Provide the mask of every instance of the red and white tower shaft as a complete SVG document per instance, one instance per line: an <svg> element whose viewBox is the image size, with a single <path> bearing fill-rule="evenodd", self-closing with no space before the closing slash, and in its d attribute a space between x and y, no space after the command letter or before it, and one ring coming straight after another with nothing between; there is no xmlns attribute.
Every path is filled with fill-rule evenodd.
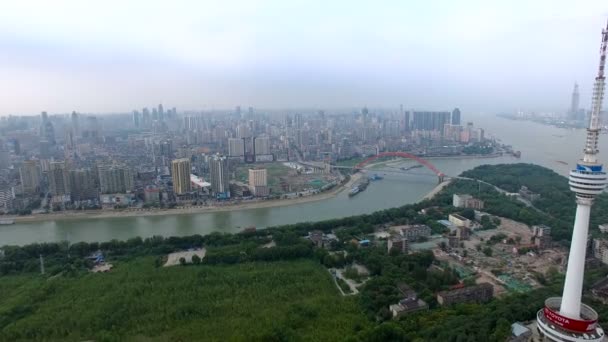
<svg viewBox="0 0 608 342"><path fill-rule="evenodd" d="M608 25L602 32L599 67L593 89L591 116L587 133L583 157L569 174L569 186L576 196L577 207L564 287L562 298L550 298L545 301L545 308L537 312L537 325L539 330L544 336L553 341L602 341L605 335L601 327L597 326L598 314L590 307L581 302L590 214L594 198L603 192L608 182L608 177L601 164L598 160L598 140L601 127L600 120L605 84L604 70L606 61L606 51L608 44Z"/></svg>
<svg viewBox="0 0 608 342"><path fill-rule="evenodd" d="M604 71L606 59L606 51L608 43L608 27L602 31L602 38L600 50L600 60L598 72L594 83L591 115L586 140L583 159L578 162L575 170L571 171L569 179L570 188L576 194L577 208L566 277L560 310L562 314L572 318L579 318L582 292L583 275L591 205L595 196L599 195L607 185L607 177L602 164L597 160L600 125L600 116L605 86L605 80Z"/></svg>

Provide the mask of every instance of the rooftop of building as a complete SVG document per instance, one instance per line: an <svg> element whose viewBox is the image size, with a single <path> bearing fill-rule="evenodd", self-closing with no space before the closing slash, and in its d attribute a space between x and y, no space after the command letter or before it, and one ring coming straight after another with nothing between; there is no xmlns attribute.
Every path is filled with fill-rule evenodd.
<svg viewBox="0 0 608 342"><path fill-rule="evenodd" d="M449 295L458 295L470 293L481 289L486 289L493 290L493 285L489 283L485 282L472 286L470 286L456 289L444 291L439 292L438 295L442 296Z"/></svg>
<svg viewBox="0 0 608 342"><path fill-rule="evenodd" d="M532 333L530 329L521 323L520 322L516 322L511 325L511 331L513 336L518 337L524 335L530 334Z"/></svg>
<svg viewBox="0 0 608 342"><path fill-rule="evenodd" d="M465 221L470 220L458 214L454 213L453 213L449 215L452 217L454 217L459 220Z"/></svg>

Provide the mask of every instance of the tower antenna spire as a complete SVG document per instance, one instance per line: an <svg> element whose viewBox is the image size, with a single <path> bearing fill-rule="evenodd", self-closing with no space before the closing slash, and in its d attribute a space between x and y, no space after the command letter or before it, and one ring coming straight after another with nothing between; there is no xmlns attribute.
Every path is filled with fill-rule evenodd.
<svg viewBox="0 0 608 342"><path fill-rule="evenodd" d="M583 162L593 164L597 163L597 155L599 151L598 144L599 133L601 128L600 121L600 117L605 87L605 74L606 53L608 42L608 22L606 28L602 30L602 38L600 48L600 60L598 70L593 89L591 115L587 132L587 136L585 148Z"/></svg>

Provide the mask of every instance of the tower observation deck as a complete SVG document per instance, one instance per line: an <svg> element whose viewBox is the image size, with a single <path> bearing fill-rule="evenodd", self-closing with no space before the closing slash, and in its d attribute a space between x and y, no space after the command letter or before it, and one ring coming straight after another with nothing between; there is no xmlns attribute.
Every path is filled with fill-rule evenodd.
<svg viewBox="0 0 608 342"><path fill-rule="evenodd" d="M605 336L603 329L598 324L598 315L592 308L581 302L584 272L587 237L591 207L596 196L603 192L608 182L608 177L601 164L597 159L600 128L600 117L605 85L604 69L606 60L606 50L608 43L608 24L602 32L599 69L594 84L592 102L592 111L586 138L583 158L577 162L576 168L569 173L569 186L576 196L577 207L564 287L562 297L549 298L545 302L545 307L537 312L537 328L547 341L603 341Z"/></svg>

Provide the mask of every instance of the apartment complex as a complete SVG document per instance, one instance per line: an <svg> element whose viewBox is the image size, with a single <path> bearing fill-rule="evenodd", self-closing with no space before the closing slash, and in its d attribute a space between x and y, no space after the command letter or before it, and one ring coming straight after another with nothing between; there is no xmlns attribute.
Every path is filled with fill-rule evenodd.
<svg viewBox="0 0 608 342"><path fill-rule="evenodd" d="M431 234L431 228L426 225L420 224L413 225L392 226L390 229L404 237L410 242L415 242L421 238L428 238Z"/></svg>
<svg viewBox="0 0 608 342"><path fill-rule="evenodd" d="M114 165L100 165L98 169L100 192L103 194L124 193L131 192L133 189L133 175L130 169L126 167Z"/></svg>
<svg viewBox="0 0 608 342"><path fill-rule="evenodd" d="M216 198L221 199L230 198L230 189L228 163L226 157L215 155L209 162L211 189Z"/></svg>
<svg viewBox="0 0 608 342"><path fill-rule="evenodd" d="M178 195L186 194L192 191L191 182L190 183L191 164L190 159L186 158L180 158L172 161L171 168L171 173L173 184L174 193Z"/></svg>
<svg viewBox="0 0 608 342"><path fill-rule="evenodd" d="M472 208L470 209L480 210L484 208L484 201L477 199L472 196L468 194L453 194L453 206L459 208Z"/></svg>
<svg viewBox="0 0 608 342"><path fill-rule="evenodd" d="M269 195L269 190L267 180L267 169L249 169L248 172L249 186L251 193L255 196L261 197Z"/></svg>
<svg viewBox="0 0 608 342"><path fill-rule="evenodd" d="M395 250L399 252L400 253L404 254L408 253L409 249L409 242L407 238L401 235L392 235L387 241L387 248L389 253Z"/></svg>

